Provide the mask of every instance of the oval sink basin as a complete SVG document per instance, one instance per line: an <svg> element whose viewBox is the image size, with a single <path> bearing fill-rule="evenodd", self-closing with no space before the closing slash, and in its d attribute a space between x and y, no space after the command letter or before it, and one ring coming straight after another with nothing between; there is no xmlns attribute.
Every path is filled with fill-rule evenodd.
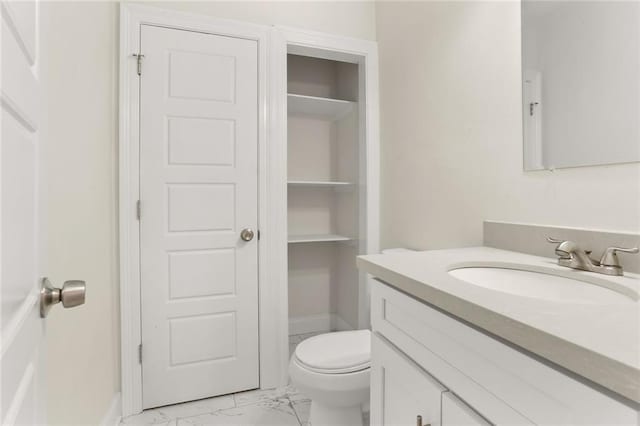
<svg viewBox="0 0 640 426"><path fill-rule="evenodd" d="M450 269L449 274L458 279L473 285L517 296L533 298L556 302L588 304L604 304L637 303L638 295L634 290L614 282L598 277L590 277L586 280L571 278L550 273L503 267L485 266L465 267Z"/></svg>

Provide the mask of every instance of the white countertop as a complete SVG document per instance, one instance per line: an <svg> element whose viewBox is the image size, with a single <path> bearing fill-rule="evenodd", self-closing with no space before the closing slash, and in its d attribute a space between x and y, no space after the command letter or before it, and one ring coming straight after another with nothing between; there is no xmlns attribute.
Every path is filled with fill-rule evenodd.
<svg viewBox="0 0 640 426"><path fill-rule="evenodd" d="M627 273L622 277L605 276L558 266L555 259L535 256L485 247L466 248L360 256L357 263L360 269L418 299L428 303L552 362L640 404L640 303L603 304L597 303L571 303L512 295L467 283L452 276L447 271L472 263L503 267L515 264L556 272L566 277L600 277L640 294L640 275Z"/></svg>

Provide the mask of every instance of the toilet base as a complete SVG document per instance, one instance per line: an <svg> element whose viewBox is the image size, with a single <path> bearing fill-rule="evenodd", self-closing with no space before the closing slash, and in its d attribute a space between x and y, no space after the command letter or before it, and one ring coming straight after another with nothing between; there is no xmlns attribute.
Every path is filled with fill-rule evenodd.
<svg viewBox="0 0 640 426"><path fill-rule="evenodd" d="M348 407L326 407L312 400L310 410L309 422L311 426L363 426L362 409L361 405L359 405Z"/></svg>

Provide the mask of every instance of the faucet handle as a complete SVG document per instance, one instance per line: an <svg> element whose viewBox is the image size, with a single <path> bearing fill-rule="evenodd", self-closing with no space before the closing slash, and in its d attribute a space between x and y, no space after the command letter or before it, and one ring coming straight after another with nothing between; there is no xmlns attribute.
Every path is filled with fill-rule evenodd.
<svg viewBox="0 0 640 426"><path fill-rule="evenodd" d="M571 259L571 252L577 248L577 246L574 242L566 240L562 240L551 237L547 237L547 242L555 244L558 244L555 250L556 255L561 259L565 259L566 260Z"/></svg>
<svg viewBox="0 0 640 426"><path fill-rule="evenodd" d="M618 259L617 252L632 253L637 253L640 251L638 247L632 248L608 247L604 252L600 260L600 265L602 266L617 267L621 267Z"/></svg>
<svg viewBox="0 0 640 426"><path fill-rule="evenodd" d="M548 237L546 238L547 242L556 244L560 244L564 242L566 240L557 239L552 237Z"/></svg>
<svg viewBox="0 0 640 426"><path fill-rule="evenodd" d="M564 240L558 239L551 237L547 237L547 242L559 245L556 248L555 253L562 259L570 259L572 253L579 249L579 246L575 242L568 240ZM593 252L590 250L581 250L587 255L589 255Z"/></svg>

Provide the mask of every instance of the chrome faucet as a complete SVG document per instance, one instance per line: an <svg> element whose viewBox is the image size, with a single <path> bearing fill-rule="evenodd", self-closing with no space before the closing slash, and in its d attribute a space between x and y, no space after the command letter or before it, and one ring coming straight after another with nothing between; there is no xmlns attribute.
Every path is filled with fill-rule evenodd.
<svg viewBox="0 0 640 426"><path fill-rule="evenodd" d="M609 275L622 276L623 270L618 259L617 252L632 253L639 253L639 248L630 248L610 247L605 250L599 261L594 260L589 256L592 252L583 250L573 241L560 240L548 237L547 241L558 245L555 250L556 255L558 255L558 265L571 268Z"/></svg>

